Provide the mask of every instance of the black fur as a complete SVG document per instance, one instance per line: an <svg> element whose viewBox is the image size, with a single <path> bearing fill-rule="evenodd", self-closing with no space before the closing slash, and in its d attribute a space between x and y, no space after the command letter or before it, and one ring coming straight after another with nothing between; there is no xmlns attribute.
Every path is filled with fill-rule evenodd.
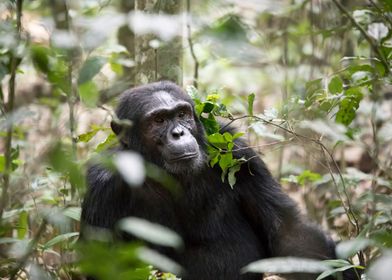
<svg viewBox="0 0 392 280"><path fill-rule="evenodd" d="M221 181L221 169L208 167L206 158L201 168L187 173L172 174L182 186L182 192L177 197L156 182L147 179L141 188L129 188L119 174L113 173L98 165L89 168L87 176L89 188L83 204L82 219L83 225L107 228L113 230L117 221L124 217L135 216L166 226L176 231L184 239L185 247L180 253L160 248L166 254L182 265L185 269L184 280L233 280L238 279L245 280L262 279L262 276L255 274L240 274L240 269L251 262L264 258L282 256L294 256L321 259L335 258L334 244L319 228L304 221L295 204L282 190L279 184L275 181L263 162L251 148L246 149L242 141L237 141L237 151L234 156L238 158L250 159L236 175L237 180L233 191L228 184ZM153 92L165 91L174 96L193 104L183 91L171 82L159 82L128 91L120 99L117 114L120 119L128 119L134 121L132 129L126 131L123 143L119 150L130 149L140 152L148 160L163 167L160 155L150 153L144 146L140 138L141 128L139 121L143 116L141 103L148 103ZM202 126L194 115L196 122L195 137L204 154L206 144ZM315 279L316 275L291 275L289 279ZM356 279L352 274L348 273L343 279Z"/></svg>

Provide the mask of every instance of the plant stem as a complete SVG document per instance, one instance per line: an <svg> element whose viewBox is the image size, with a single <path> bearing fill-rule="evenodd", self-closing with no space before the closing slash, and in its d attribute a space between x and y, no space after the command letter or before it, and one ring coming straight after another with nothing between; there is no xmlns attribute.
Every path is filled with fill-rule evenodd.
<svg viewBox="0 0 392 280"><path fill-rule="evenodd" d="M187 0L187 32L188 42L190 50L191 55L194 61L194 71L193 84L195 88L198 88L198 78L199 72L198 74L199 66L199 62L194 51L192 38L191 25L191 20L190 16L191 12L191 5L190 0Z"/></svg>
<svg viewBox="0 0 392 280"><path fill-rule="evenodd" d="M15 53L11 54L10 62L11 70L10 75L9 86L8 101L5 107L7 117L9 124L7 130L5 144L5 162L3 179L3 183L2 194L0 204L0 222L2 219L2 215L8 204L9 197L8 191L10 183L10 175L12 171L12 146L13 126L13 122L11 116L12 112L14 108L15 90L15 81L17 69L20 60ZM23 0L17 0L16 5L16 44L19 44L20 40L21 26Z"/></svg>

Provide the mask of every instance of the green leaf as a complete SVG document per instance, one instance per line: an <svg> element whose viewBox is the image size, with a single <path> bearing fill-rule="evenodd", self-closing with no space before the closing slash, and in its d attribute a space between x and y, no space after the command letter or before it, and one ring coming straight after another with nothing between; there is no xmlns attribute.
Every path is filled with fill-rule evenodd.
<svg viewBox="0 0 392 280"><path fill-rule="evenodd" d="M204 105L202 111L204 113L208 113L212 112L215 107L215 104L211 102L207 102L209 101L205 102L204 101Z"/></svg>
<svg viewBox="0 0 392 280"><path fill-rule="evenodd" d="M388 11L392 11L392 1L390 0L381 0L381 1L384 5L384 9L385 7Z"/></svg>
<svg viewBox="0 0 392 280"><path fill-rule="evenodd" d="M200 121L201 121L206 131L207 135L213 134L219 132L220 127L218 122L212 117L208 118L200 117Z"/></svg>
<svg viewBox="0 0 392 280"><path fill-rule="evenodd" d="M207 150L209 157L210 161L209 163L211 167L214 167L217 162L218 164L220 157L220 151L215 148L211 146L209 146L208 145Z"/></svg>
<svg viewBox="0 0 392 280"><path fill-rule="evenodd" d="M237 164L229 168L228 177L228 181L231 188L233 189L236 182L236 178L235 175L241 168L241 164Z"/></svg>
<svg viewBox="0 0 392 280"><path fill-rule="evenodd" d="M320 109L326 112L327 112L331 109L333 104L329 101L325 101L327 100L323 101L322 102L320 105Z"/></svg>
<svg viewBox="0 0 392 280"><path fill-rule="evenodd" d="M18 239L24 239L26 236L28 229L28 215L27 211L21 211L19 215L18 227L17 232Z"/></svg>
<svg viewBox="0 0 392 280"><path fill-rule="evenodd" d="M247 41L246 31L241 19L238 15L234 14L227 14L219 19L215 24L209 31L210 34L217 37L222 40L230 40Z"/></svg>
<svg viewBox="0 0 392 280"><path fill-rule="evenodd" d="M237 132L239 133L234 134L232 138L233 141L243 136L244 135L246 134L242 132Z"/></svg>
<svg viewBox="0 0 392 280"><path fill-rule="evenodd" d="M351 88L347 90L346 90L344 98L340 101L339 108L339 109L336 115L336 122L339 123L343 124L347 126L353 121L356 115L356 112L359 107L360 101L362 100L363 96L359 88Z"/></svg>
<svg viewBox="0 0 392 280"><path fill-rule="evenodd" d="M137 249L139 249L140 245L135 243L119 244L109 244L102 242L93 241L91 242L83 242L78 245L80 258L79 267L83 274L94 276L94 278L105 280L118 280L122 279L133 280L147 280L151 270L143 263L137 255ZM106 265L96 265L99 264L105 264Z"/></svg>
<svg viewBox="0 0 392 280"><path fill-rule="evenodd" d="M219 161L219 165L223 171L227 169L231 166L232 166L233 160L233 156L231 152L226 152L228 153L221 154L221 156Z"/></svg>
<svg viewBox="0 0 392 280"><path fill-rule="evenodd" d="M56 245L73 237L79 236L79 232L69 232L71 233L67 233L59 235L50 240L43 245L43 250L46 250Z"/></svg>
<svg viewBox="0 0 392 280"><path fill-rule="evenodd" d="M249 95L248 96L247 101L248 99L248 114L249 116L253 116L253 107L255 98L255 94L253 93Z"/></svg>
<svg viewBox="0 0 392 280"><path fill-rule="evenodd" d="M78 85L80 85L90 81L101 69L106 62L107 60L106 58L94 56L95 57L90 57L86 60L79 73L78 81Z"/></svg>
<svg viewBox="0 0 392 280"><path fill-rule="evenodd" d="M84 187L85 180L84 176L83 171L80 164L74 159L72 149L69 145L65 145L60 142L50 151L49 158L49 162L54 170L62 174L68 178L71 185L80 188Z"/></svg>
<svg viewBox="0 0 392 280"><path fill-rule="evenodd" d="M88 107L95 107L99 99L99 92L97 87L93 81L88 81L78 86L78 89L81 101Z"/></svg>
<svg viewBox="0 0 392 280"><path fill-rule="evenodd" d="M339 76L334 76L331 80L328 85L328 89L330 93L335 94L341 93L343 90L343 83Z"/></svg>
<svg viewBox="0 0 392 280"><path fill-rule="evenodd" d="M86 143L90 141L100 130L101 129L94 129L92 130L87 132L83 134L80 134L77 138L77 142L82 142Z"/></svg>
<svg viewBox="0 0 392 280"><path fill-rule="evenodd" d="M309 170L304 170L301 174L297 176L297 180L300 185L304 185L307 182L314 182L321 179L322 177L320 174L312 172Z"/></svg>
<svg viewBox="0 0 392 280"><path fill-rule="evenodd" d="M208 142L214 146L221 149L227 149L227 146L228 142L224 137L222 134L218 133L213 133L215 134L208 135L207 138Z"/></svg>
<svg viewBox="0 0 392 280"><path fill-rule="evenodd" d="M123 65L120 64L112 61L110 63L110 67L112 71L116 73L118 76L122 76L124 71L123 70Z"/></svg>
<svg viewBox="0 0 392 280"><path fill-rule="evenodd" d="M233 140L233 135L232 137L231 133L227 132L224 132L223 136L225 141L228 142L232 142Z"/></svg>
<svg viewBox="0 0 392 280"><path fill-rule="evenodd" d="M98 145L95 149L96 152L100 152L114 146L118 143L118 140L115 134L114 133L110 133L106 139Z"/></svg>
<svg viewBox="0 0 392 280"><path fill-rule="evenodd" d="M217 164L215 163L218 163L220 159L220 154L218 153L217 152L216 156L212 157L211 156L210 154L210 166L213 167Z"/></svg>
<svg viewBox="0 0 392 280"><path fill-rule="evenodd" d="M71 92L70 84L69 79L68 66L66 62L62 59L61 58L57 58L53 63L51 69L52 70L47 73L48 79L51 83L60 89L66 94L69 95Z"/></svg>
<svg viewBox="0 0 392 280"><path fill-rule="evenodd" d="M0 172L4 172L5 168L5 157L4 155L0 155Z"/></svg>
<svg viewBox="0 0 392 280"><path fill-rule="evenodd" d="M33 45L30 47L31 57L31 58L35 67L39 69L42 73L47 74L49 71L49 57L50 49L40 45Z"/></svg>

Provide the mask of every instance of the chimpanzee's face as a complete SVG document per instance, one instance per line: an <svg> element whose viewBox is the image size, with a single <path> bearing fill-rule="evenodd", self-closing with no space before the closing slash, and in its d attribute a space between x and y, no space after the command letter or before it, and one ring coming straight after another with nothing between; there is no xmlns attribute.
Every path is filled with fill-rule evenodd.
<svg viewBox="0 0 392 280"><path fill-rule="evenodd" d="M193 172L201 167L205 161L205 157L196 139L197 128L192 105L187 101L179 99L167 92L163 91L152 92L151 98L148 102L142 105L145 113L143 117L139 120L140 124L142 145L145 145L145 150L149 153L153 153L152 158L160 158L164 168L169 172L175 174L182 173Z"/></svg>

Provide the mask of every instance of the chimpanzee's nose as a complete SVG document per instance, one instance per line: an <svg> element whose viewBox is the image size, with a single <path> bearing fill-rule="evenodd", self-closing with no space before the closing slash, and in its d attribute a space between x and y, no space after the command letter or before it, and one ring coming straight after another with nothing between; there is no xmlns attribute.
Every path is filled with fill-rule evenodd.
<svg viewBox="0 0 392 280"><path fill-rule="evenodd" d="M173 137L173 138L177 139L184 135L184 130L180 127L178 126L174 128L171 133Z"/></svg>

